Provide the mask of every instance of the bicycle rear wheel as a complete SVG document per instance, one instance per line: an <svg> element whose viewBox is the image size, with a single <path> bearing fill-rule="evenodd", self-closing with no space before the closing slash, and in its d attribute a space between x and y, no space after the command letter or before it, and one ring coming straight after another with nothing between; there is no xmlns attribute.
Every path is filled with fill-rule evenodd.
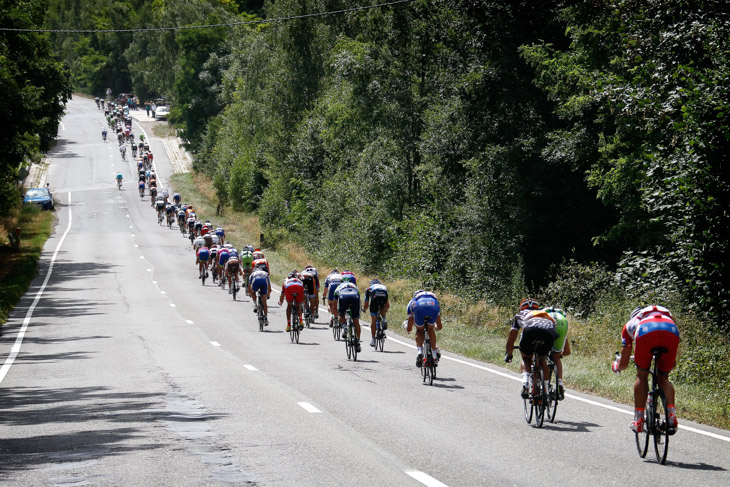
<svg viewBox="0 0 730 487"><path fill-rule="evenodd" d="M548 393L547 414L547 418L550 423L554 422L558 405L558 395L557 374L554 369L554 366L550 366L549 370L548 383L549 381L547 395Z"/></svg>
<svg viewBox="0 0 730 487"><path fill-rule="evenodd" d="M237 286L235 280L233 280L232 283L232 296L234 301L236 301L237 290Z"/></svg>
<svg viewBox="0 0 730 487"><path fill-rule="evenodd" d="M645 457L648 451L649 440L649 436L653 414L652 412L652 401L651 392L646 406L645 413L644 430L640 433L635 433L635 439L638 452L641 458Z"/></svg>
<svg viewBox="0 0 730 487"><path fill-rule="evenodd" d="M659 388L654 396L653 407L654 420L653 418L653 427L651 433L654 437L654 444L657 461L661 464L665 464L667 456L669 439L668 406L664 392Z"/></svg>
<svg viewBox="0 0 730 487"><path fill-rule="evenodd" d="M436 376L436 371L435 360L432 355L430 355L427 360L428 369L429 377L429 385L433 385L433 382Z"/></svg>
<svg viewBox="0 0 730 487"><path fill-rule="evenodd" d="M335 341L339 341L340 340L341 330L340 326L337 320L335 320L331 323L333 323L332 329L333 335Z"/></svg>
<svg viewBox="0 0 730 487"><path fill-rule="evenodd" d="M357 348L357 342L358 340L355 334L354 329L353 327L351 330L351 334L349 340L351 340L351 344L352 354L353 361L357 361L357 357L358 353Z"/></svg>
<svg viewBox="0 0 730 487"><path fill-rule="evenodd" d="M385 340L385 338L381 330L378 334L379 335L376 339L376 350L378 350L381 352L383 352Z"/></svg>
<svg viewBox="0 0 730 487"><path fill-rule="evenodd" d="M547 399L544 385L542 367L538 367L538 369L534 375L535 377L533 389L534 395L533 399L535 404L535 426L538 428L542 428L544 424L546 405Z"/></svg>

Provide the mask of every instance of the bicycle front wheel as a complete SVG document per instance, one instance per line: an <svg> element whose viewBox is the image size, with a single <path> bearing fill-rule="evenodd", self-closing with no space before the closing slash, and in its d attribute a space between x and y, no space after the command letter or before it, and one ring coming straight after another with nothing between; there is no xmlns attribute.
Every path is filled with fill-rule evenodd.
<svg viewBox="0 0 730 487"><path fill-rule="evenodd" d="M668 405L663 391L659 388L653 399L653 427L651 433L654 437L654 444L657 461L661 464L665 464L668 452L669 434L668 411Z"/></svg>
<svg viewBox="0 0 730 487"><path fill-rule="evenodd" d="M645 457L648 451L649 440L649 436L653 414L652 412L652 399L651 392L646 406L645 413L644 430L640 433L635 433L635 439L638 452L641 458Z"/></svg>

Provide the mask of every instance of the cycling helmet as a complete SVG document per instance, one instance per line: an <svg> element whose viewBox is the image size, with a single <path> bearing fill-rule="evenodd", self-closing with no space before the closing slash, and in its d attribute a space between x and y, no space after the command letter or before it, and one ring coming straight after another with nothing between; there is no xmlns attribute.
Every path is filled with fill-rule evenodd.
<svg viewBox="0 0 730 487"><path fill-rule="evenodd" d="M352 282L352 280L353 276L350 274L346 274L348 275L343 274L342 282Z"/></svg>
<svg viewBox="0 0 730 487"><path fill-rule="evenodd" d="M260 250L258 251L254 251L253 256L254 259L256 260L264 258L264 254Z"/></svg>
<svg viewBox="0 0 730 487"><path fill-rule="evenodd" d="M288 278L298 278L298 271L295 269L288 274Z"/></svg>
<svg viewBox="0 0 730 487"><path fill-rule="evenodd" d="M381 283L378 279L374 279L370 281L369 285L372 286L376 284L381 284Z"/></svg>
<svg viewBox="0 0 730 487"><path fill-rule="evenodd" d="M532 298L526 298L519 304L520 311L528 309L536 310L540 308L539 302L536 300Z"/></svg>
<svg viewBox="0 0 730 487"><path fill-rule="evenodd" d="M314 267L310 265L306 265L305 268L305 270L311 269Z"/></svg>
<svg viewBox="0 0 730 487"><path fill-rule="evenodd" d="M421 294L425 293L425 291L421 289L417 290L413 293L413 299L414 299Z"/></svg>
<svg viewBox="0 0 730 487"><path fill-rule="evenodd" d="M630 320L636 317L641 311L641 310L645 308L646 307L642 305L637 307L631 312L630 316Z"/></svg>

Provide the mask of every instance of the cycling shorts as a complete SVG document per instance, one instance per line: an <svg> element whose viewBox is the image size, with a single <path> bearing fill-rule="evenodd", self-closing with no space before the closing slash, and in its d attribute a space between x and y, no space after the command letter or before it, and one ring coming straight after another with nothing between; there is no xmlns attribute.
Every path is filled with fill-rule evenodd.
<svg viewBox="0 0 730 487"><path fill-rule="evenodd" d="M370 315L375 317L385 306L388 302L388 298L386 294L386 296L375 296L370 303L369 310L370 308Z"/></svg>
<svg viewBox="0 0 730 487"><path fill-rule="evenodd" d="M433 300L427 300L423 302L416 301L413 305L412 312L414 318L414 322L417 327L423 327L427 317L430 324L434 324L440 313L440 306Z"/></svg>
<svg viewBox="0 0 730 487"><path fill-rule="evenodd" d="M239 262L230 262L227 266L228 272L234 276L238 273L240 266Z"/></svg>
<svg viewBox="0 0 730 487"><path fill-rule="evenodd" d="M527 355L532 355L535 353L542 356L546 356L551 350L554 340L554 336L549 330L541 328L527 328L523 330L519 346L521 352Z"/></svg>
<svg viewBox="0 0 730 487"><path fill-rule="evenodd" d="M224 266L227 262L231 255L227 252L223 252L218 254L218 263L220 266Z"/></svg>
<svg viewBox="0 0 730 487"><path fill-rule="evenodd" d="M333 301L335 298L334 293L335 295L335 291L337 288L341 283L341 281L332 281L329 283L328 292L328 300Z"/></svg>
<svg viewBox="0 0 730 487"><path fill-rule="evenodd" d="M209 261L210 253L209 249L205 248L200 248L197 253L197 257L199 261L205 262Z"/></svg>
<svg viewBox="0 0 730 487"><path fill-rule="evenodd" d="M311 298L315 296L315 286L314 279L312 276L308 276L302 279L303 283L306 290L307 295Z"/></svg>
<svg viewBox="0 0 730 487"><path fill-rule="evenodd" d="M651 366L652 356L651 350L656 347L663 347L667 349L667 353L660 355L657 366L658 371L665 374L670 372L676 364L676 359L677 349L679 342L679 335L675 324L670 321L656 321L648 323L642 322L639 326L639 331L635 340L634 361L637 367L645 370L649 370Z"/></svg>
<svg viewBox="0 0 730 487"><path fill-rule="evenodd" d="M260 291L262 295L267 295L269 292L269 283L267 278L263 277L257 277L250 280L251 291L255 292Z"/></svg>
<svg viewBox="0 0 730 487"><path fill-rule="evenodd" d="M360 315L360 299L359 295L355 294L340 296L338 300L338 314L345 314L349 310L351 314L351 319L359 319Z"/></svg>
<svg viewBox="0 0 730 487"><path fill-rule="evenodd" d="M294 294L296 294L296 303L302 303L304 300L304 286L298 283L294 283L289 285L283 290L287 303L291 303L295 298Z"/></svg>

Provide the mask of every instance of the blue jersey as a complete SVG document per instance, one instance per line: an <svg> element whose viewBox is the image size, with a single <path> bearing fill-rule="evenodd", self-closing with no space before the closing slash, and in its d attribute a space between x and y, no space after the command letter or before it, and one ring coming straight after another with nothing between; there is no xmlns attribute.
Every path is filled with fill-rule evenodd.
<svg viewBox="0 0 730 487"><path fill-rule="evenodd" d="M410 301L407 307L407 313L409 317L413 316L416 326L423 326L427 317L430 323L434 324L440 313L440 307L436 297L433 293L425 292L418 295Z"/></svg>

